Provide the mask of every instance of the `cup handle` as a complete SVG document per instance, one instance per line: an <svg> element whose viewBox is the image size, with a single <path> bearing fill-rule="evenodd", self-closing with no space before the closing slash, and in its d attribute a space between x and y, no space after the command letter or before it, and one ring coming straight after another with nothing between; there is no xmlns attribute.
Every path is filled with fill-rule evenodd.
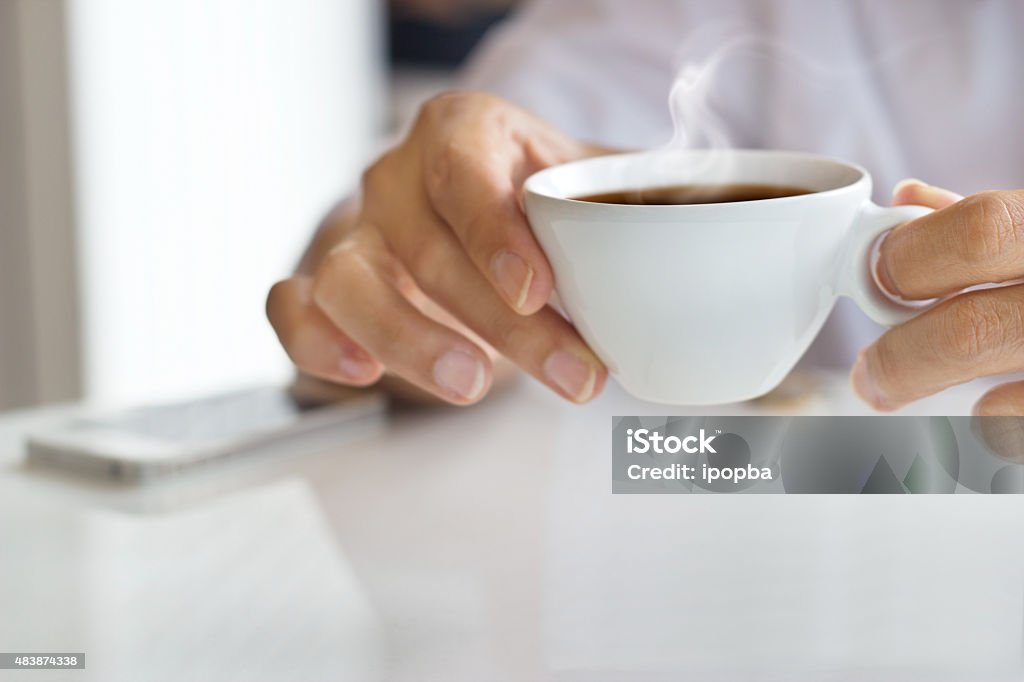
<svg viewBox="0 0 1024 682"><path fill-rule="evenodd" d="M911 302L898 299L885 292L877 282L874 274L877 257L875 246L880 236L901 224L921 217L931 212L930 208L912 205L881 207L867 200L861 208L855 225L848 235L845 263L838 282L837 293L853 299L865 314L877 323L890 327L903 323L932 305L934 301Z"/></svg>

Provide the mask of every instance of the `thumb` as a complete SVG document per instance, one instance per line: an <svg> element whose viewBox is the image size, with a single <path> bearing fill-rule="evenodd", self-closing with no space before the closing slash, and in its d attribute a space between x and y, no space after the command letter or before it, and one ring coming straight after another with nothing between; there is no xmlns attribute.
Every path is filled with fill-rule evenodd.
<svg viewBox="0 0 1024 682"><path fill-rule="evenodd" d="M892 202L894 206L903 205L919 205L938 210L960 201L963 197L949 190L929 185L920 180L909 178L901 181L894 186Z"/></svg>

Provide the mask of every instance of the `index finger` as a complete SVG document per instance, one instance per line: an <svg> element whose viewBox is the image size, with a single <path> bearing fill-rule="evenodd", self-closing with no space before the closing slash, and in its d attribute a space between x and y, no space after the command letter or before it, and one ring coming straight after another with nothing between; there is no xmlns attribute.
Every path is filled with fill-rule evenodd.
<svg viewBox="0 0 1024 682"><path fill-rule="evenodd" d="M479 127L460 130L445 140L435 140L425 156L426 190L434 210L455 234L474 264L511 307L521 314L531 314L545 305L553 289L554 277L545 255L535 239L519 202L517 181L534 169L524 150Z"/></svg>
<svg viewBox="0 0 1024 682"><path fill-rule="evenodd" d="M1005 282L1024 276L1024 191L992 191L976 194L945 208L893 229L881 243L879 252L878 277L882 284L892 293L909 300L943 297L966 288L980 284Z"/></svg>

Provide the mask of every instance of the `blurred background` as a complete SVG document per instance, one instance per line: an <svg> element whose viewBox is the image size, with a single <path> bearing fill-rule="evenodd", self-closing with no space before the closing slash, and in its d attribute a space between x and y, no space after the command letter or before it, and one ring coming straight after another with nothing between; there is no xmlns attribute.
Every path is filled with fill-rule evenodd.
<svg viewBox="0 0 1024 682"><path fill-rule="evenodd" d="M114 403L177 397L267 381L285 381L291 371L262 312L267 288L291 270L318 220L333 203L356 185L361 168L401 131L424 99L452 85L460 65L477 41L517 3L507 0L0 0L0 409L82 398Z"/></svg>

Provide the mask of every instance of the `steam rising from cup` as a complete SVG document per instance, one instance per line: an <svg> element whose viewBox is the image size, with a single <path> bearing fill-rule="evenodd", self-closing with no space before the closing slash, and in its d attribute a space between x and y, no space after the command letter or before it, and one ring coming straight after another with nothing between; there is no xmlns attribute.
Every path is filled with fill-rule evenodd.
<svg viewBox="0 0 1024 682"><path fill-rule="evenodd" d="M687 63L680 69L669 94L669 106L673 127L673 135L667 146L671 148L686 148L723 149L729 147L726 127L709 103L711 87L715 80L716 72L722 60L726 58L728 52L723 48L715 53L708 61L702 64Z"/></svg>
<svg viewBox="0 0 1024 682"><path fill-rule="evenodd" d="M727 125L713 103L713 97L723 78L722 68L728 61L735 65L740 57L767 59L776 44L769 40L750 37L741 37L721 42L705 57L699 59L692 56L700 51L698 45L688 44L685 49L692 57L681 61L669 93L668 102L673 129L672 137L663 149L693 149L720 150L722 154L713 154L702 157L703 168L680 168L681 175L690 178L689 182L700 183L701 177L727 176L730 162L728 151L732 148ZM665 157L666 163L675 164L682 162L670 155Z"/></svg>
<svg viewBox="0 0 1024 682"><path fill-rule="evenodd" d="M680 182L713 182L715 177L728 177L732 148L768 146L843 156L851 147L863 151L862 164L874 159L885 168L899 168L901 160L891 156L899 146L896 140L886 139L886 113L849 95L863 89L863 80L885 81L883 70L897 62L922 60L952 37L934 33L888 45L884 50L864 58L844 56L837 62L829 55L808 54L793 46L771 37L737 33L734 27L721 24L706 26L682 44L675 77L667 98L674 132L662 150L689 149L721 150L720 154L703 155L702 168L679 167ZM815 121L828 121L828 125L813 129L785 124L789 121ZM666 154L664 164L683 164L682 157ZM921 81L913 86L925 88Z"/></svg>

